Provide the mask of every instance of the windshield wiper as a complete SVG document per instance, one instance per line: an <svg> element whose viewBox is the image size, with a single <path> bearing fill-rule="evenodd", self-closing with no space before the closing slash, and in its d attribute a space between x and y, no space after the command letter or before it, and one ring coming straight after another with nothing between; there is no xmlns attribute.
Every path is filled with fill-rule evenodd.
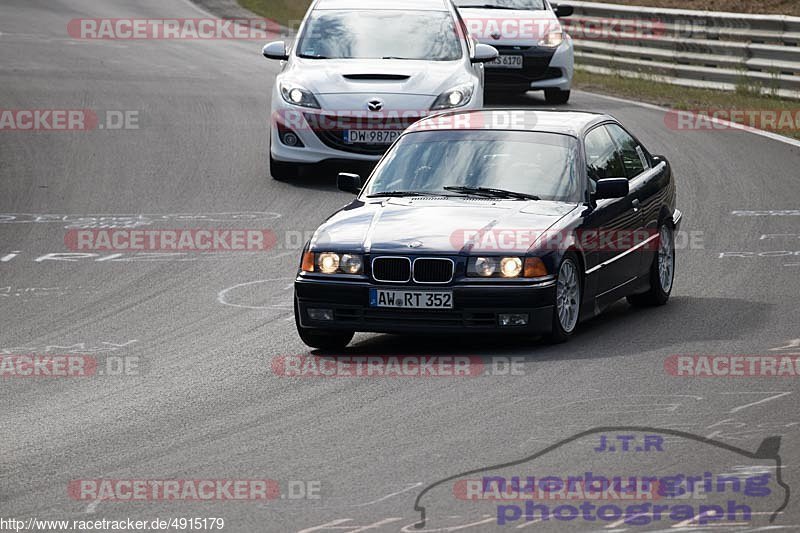
<svg viewBox="0 0 800 533"><path fill-rule="evenodd" d="M447 194L440 191L385 191L367 195L367 198L394 197L460 197L464 195L460 194Z"/></svg>
<svg viewBox="0 0 800 533"><path fill-rule="evenodd" d="M453 186L445 186L444 190L467 194L472 194L494 198L516 199L525 200L532 200L537 201L542 199L534 195L518 192L503 189L479 187Z"/></svg>
<svg viewBox="0 0 800 533"><path fill-rule="evenodd" d="M390 197L419 196L433 196L436 194L432 192L418 191L385 191L367 195L368 198Z"/></svg>
<svg viewBox="0 0 800 533"><path fill-rule="evenodd" d="M385 56L381 58L384 60L415 60L414 58L395 56Z"/></svg>
<svg viewBox="0 0 800 533"><path fill-rule="evenodd" d="M329 59L327 56L311 54L298 54L298 57L305 59Z"/></svg>

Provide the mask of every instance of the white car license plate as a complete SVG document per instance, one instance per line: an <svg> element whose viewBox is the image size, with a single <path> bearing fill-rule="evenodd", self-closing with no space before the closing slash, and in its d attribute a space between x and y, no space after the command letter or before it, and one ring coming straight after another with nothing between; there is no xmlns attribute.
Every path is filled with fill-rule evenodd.
<svg viewBox="0 0 800 533"><path fill-rule="evenodd" d="M399 130L344 130L344 142L348 144L383 144L388 145L393 143L400 135L403 132Z"/></svg>
<svg viewBox="0 0 800 533"><path fill-rule="evenodd" d="M491 62L487 63L487 66L493 68L516 69L523 69L523 56L517 55L500 55L497 59Z"/></svg>
<svg viewBox="0 0 800 533"><path fill-rule="evenodd" d="M370 307L377 307L419 309L453 309L453 300L452 291L416 291L373 289L370 289Z"/></svg>

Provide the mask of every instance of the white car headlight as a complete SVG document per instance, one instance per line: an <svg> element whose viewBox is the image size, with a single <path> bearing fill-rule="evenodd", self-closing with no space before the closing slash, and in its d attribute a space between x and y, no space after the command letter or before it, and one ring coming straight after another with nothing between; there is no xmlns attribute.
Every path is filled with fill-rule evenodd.
<svg viewBox="0 0 800 533"><path fill-rule="evenodd" d="M545 35L545 37L538 42L539 46L553 47L557 47L561 45L565 38L564 32L560 30L556 31L553 31Z"/></svg>
<svg viewBox="0 0 800 533"><path fill-rule="evenodd" d="M472 84L468 83L453 88L445 92L438 97L431 108L432 110L447 109L461 107L467 104L471 101L474 89Z"/></svg>
<svg viewBox="0 0 800 533"><path fill-rule="evenodd" d="M280 82L279 87L280 92L283 98L287 103L298 106L319 109L320 105L312 92L296 84L285 82Z"/></svg>

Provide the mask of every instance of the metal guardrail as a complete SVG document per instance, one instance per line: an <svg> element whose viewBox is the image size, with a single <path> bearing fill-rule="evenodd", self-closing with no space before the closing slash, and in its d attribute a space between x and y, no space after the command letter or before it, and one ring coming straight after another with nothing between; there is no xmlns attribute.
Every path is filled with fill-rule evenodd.
<svg viewBox="0 0 800 533"><path fill-rule="evenodd" d="M678 85L730 90L741 87L800 100L800 17L776 15L757 15L644 7L564 0L575 8L574 16L563 19L574 40L577 68L593 72L645 78Z"/></svg>

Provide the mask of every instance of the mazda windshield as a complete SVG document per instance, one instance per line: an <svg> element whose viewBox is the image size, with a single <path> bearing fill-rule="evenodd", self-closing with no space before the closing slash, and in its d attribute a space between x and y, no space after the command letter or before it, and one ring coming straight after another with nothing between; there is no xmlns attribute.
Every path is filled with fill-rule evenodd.
<svg viewBox="0 0 800 533"><path fill-rule="evenodd" d="M347 11L319 10L310 14L298 46L298 54L301 58L318 59L394 59L452 61L460 59L463 54L460 40L450 12L439 11L355 10Z"/></svg>

